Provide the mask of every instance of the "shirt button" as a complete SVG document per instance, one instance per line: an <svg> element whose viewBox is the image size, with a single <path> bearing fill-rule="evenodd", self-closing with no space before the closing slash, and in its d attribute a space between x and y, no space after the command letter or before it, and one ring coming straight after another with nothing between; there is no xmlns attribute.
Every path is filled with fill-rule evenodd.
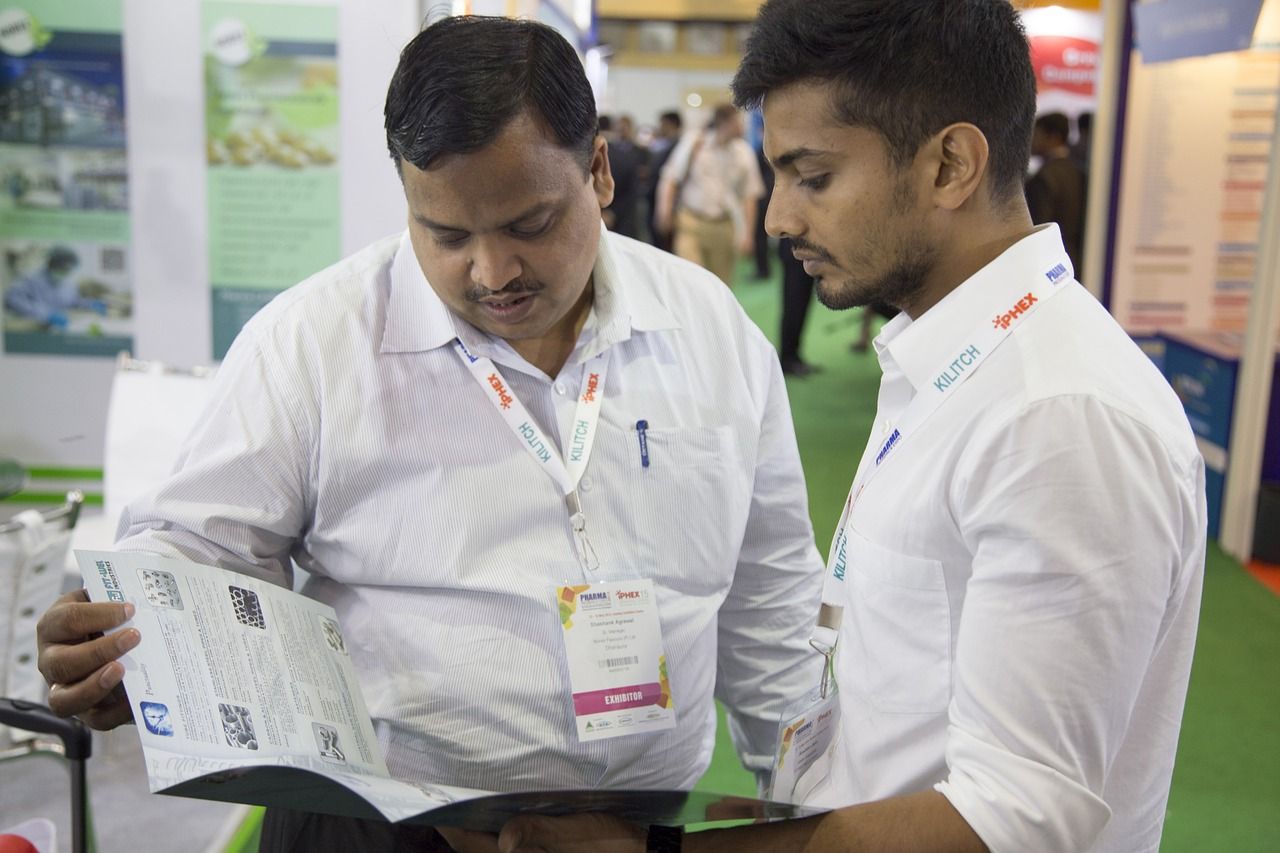
<svg viewBox="0 0 1280 853"><path fill-rule="evenodd" d="M580 481L580 488L584 491L590 491L593 485L591 477L584 475Z"/></svg>
<svg viewBox="0 0 1280 853"><path fill-rule="evenodd" d="M564 384L560 382L556 382L553 387L556 394L562 396L566 395L566 389Z"/></svg>

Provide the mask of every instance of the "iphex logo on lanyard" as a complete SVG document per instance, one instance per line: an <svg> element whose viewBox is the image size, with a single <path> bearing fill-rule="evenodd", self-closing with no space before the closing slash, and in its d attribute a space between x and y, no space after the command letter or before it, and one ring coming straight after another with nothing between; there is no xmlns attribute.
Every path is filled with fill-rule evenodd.
<svg viewBox="0 0 1280 853"><path fill-rule="evenodd" d="M472 354L460 339L454 338L455 352L501 416L532 457L549 475L564 494L579 558L585 568L595 571L599 563L586 531L586 521L577 492L577 485L588 463L601 408L609 355L607 350L589 361L584 369L567 460L562 459L517 397L509 390L497 368L490 359Z"/></svg>

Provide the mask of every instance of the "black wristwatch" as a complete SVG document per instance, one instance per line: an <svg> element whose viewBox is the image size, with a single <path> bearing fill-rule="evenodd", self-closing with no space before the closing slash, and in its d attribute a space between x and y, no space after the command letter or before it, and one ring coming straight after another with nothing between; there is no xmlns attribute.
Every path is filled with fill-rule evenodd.
<svg viewBox="0 0 1280 853"><path fill-rule="evenodd" d="M681 853L684 833L683 827L675 827L658 825L654 824L649 826L646 839L646 853Z"/></svg>

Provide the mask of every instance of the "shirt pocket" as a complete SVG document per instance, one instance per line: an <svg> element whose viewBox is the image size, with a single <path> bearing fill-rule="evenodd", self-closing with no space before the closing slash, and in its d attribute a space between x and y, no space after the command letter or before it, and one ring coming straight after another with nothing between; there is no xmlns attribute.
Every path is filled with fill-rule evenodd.
<svg viewBox="0 0 1280 853"><path fill-rule="evenodd" d="M849 539L848 601L843 619L845 648L842 654L848 689L862 696L879 711L892 714L927 714L945 712L950 698L951 662L951 614L941 562L896 552L871 541L851 529Z"/></svg>
<svg viewBox="0 0 1280 853"><path fill-rule="evenodd" d="M750 485L741 461L736 434L730 426L648 429L645 435L649 465L644 465L635 434L628 436L627 480L630 486L626 511L632 522L636 549L648 566L660 573L663 585L688 594L717 596L725 593L731 583L750 503Z"/></svg>

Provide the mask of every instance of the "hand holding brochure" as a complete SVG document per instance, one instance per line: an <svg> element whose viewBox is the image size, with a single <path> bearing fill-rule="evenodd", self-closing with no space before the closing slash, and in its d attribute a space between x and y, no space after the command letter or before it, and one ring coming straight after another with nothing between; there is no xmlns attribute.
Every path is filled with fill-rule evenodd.
<svg viewBox="0 0 1280 853"><path fill-rule="evenodd" d="M142 633L142 643L124 657L124 686L137 721L152 792L359 817L497 830L508 817L526 810L550 815L600 809L643 823L683 823L725 819L795 817L818 812L800 806L686 791L550 791L503 794L442 784L419 784L390 779L334 610L318 602L243 574L144 553L77 551L77 558L91 601L131 601L137 610L130 624Z"/></svg>

